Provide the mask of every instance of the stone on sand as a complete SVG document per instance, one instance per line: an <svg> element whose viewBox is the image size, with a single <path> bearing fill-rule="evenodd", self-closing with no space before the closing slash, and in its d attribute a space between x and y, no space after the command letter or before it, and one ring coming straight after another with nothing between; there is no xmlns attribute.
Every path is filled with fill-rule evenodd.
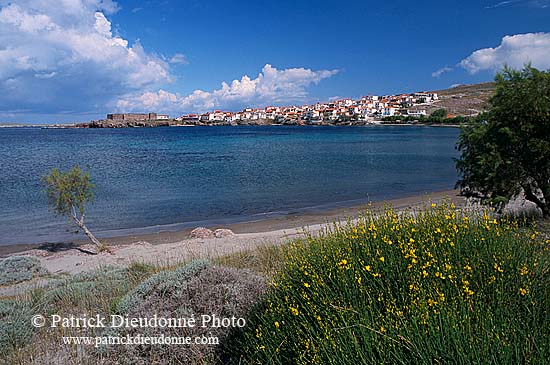
<svg viewBox="0 0 550 365"><path fill-rule="evenodd" d="M207 238L214 238L215 236L214 232L211 230L207 228L203 227L197 227L191 231L190 236L193 238L200 238L202 239Z"/></svg>

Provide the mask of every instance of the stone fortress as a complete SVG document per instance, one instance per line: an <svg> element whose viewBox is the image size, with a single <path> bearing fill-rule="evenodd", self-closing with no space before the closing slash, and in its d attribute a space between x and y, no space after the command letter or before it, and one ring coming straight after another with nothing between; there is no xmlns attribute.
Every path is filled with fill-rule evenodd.
<svg viewBox="0 0 550 365"><path fill-rule="evenodd" d="M170 119L168 115L163 114L151 113L144 114L138 113L126 113L122 114L107 114L107 120L120 121L143 121L166 120Z"/></svg>

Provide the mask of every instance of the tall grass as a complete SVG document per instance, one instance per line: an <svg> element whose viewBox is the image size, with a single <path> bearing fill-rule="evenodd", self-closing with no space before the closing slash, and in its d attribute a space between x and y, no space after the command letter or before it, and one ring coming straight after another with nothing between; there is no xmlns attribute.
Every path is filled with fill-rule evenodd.
<svg viewBox="0 0 550 365"><path fill-rule="evenodd" d="M226 350L228 362L267 364L347 364L488 363L501 364L524 363L544 363L550 355L550 244L532 227L520 227L517 222L505 220L498 221L485 212L475 214L457 210L452 204L432 205L424 209L402 213L387 209L378 214L366 213L355 224L337 224L317 237L310 237L291 246L284 268L274 278L270 292L249 320L246 330L235 335Z"/></svg>

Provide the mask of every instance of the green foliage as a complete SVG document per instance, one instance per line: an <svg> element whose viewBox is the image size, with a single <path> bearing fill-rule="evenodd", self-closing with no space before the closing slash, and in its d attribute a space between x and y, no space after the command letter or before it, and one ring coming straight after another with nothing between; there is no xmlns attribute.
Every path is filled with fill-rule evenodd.
<svg viewBox="0 0 550 365"><path fill-rule="evenodd" d="M199 273L211 264L206 260L196 260L187 265L181 267L173 271L163 271L151 277L137 286L120 300L116 307L116 312L122 314L126 314L134 307L145 300L145 298L153 292L157 290L161 291L170 289L171 290L177 290L179 285L180 285Z"/></svg>
<svg viewBox="0 0 550 365"><path fill-rule="evenodd" d="M550 307L550 241L512 221L497 221L488 214L456 211L455 206L434 206L421 211L400 213L389 210L378 213L367 213L355 224L337 225L319 237L309 237L306 241L295 243L289 253L285 267L275 278L266 298L249 319L246 329L233 337L227 350L227 362L254 364L385 364L484 363L489 364L544 363L550 354L550 319L547 312Z"/></svg>
<svg viewBox="0 0 550 365"><path fill-rule="evenodd" d="M73 307L86 308L90 310L98 310L96 299L100 297L109 297L113 300L125 294L131 289L134 282L135 273L131 274L128 269L120 268L111 268L107 267L91 272L85 272L74 275L64 279L61 279L50 282L43 292L40 303L48 308L55 308L61 305L68 305ZM93 292L93 296L89 295Z"/></svg>
<svg viewBox="0 0 550 365"><path fill-rule="evenodd" d="M478 194L485 200L491 202L507 200L523 191L527 199L535 203L542 211L544 216L550 216L550 72L544 72L527 65L521 72L506 68L496 76L496 92L490 100L489 112L480 116L463 128L457 147L461 152L461 157L456 163L462 179L456 184L469 194Z"/></svg>
<svg viewBox="0 0 550 365"><path fill-rule="evenodd" d="M0 356L6 356L14 349L20 346L24 345L30 341L34 332L34 328L31 324L31 318L33 314L30 305L26 302L11 300L0 300Z"/></svg>
<svg viewBox="0 0 550 365"><path fill-rule="evenodd" d="M116 346L99 350L108 356L112 363L148 363L209 364L214 363L220 347L231 330L231 327L212 327L208 322L204 328L202 324L202 316L215 316L219 318L242 318L259 298L266 288L266 280L248 270L211 266L204 266L205 261L173 271L168 271L150 281L146 290L139 290L147 295L138 295L125 314L130 318L151 318L156 315L167 318L196 318L196 326L187 328L116 328L116 336L157 336L174 337L189 336L193 338L217 337L219 344L191 344L184 346L143 345L139 346ZM163 279L161 286L158 281L159 277ZM108 334L115 335L112 329ZM157 285L150 284L157 281Z"/></svg>
<svg viewBox="0 0 550 365"><path fill-rule="evenodd" d="M30 290L29 295L21 296L16 300L4 301L0 300L0 359L4 358L6 364L27 363L29 358L34 358L36 363L105 363L98 358L93 358L94 352L89 350L71 346L65 348L59 341L62 336L99 336L102 329L60 328L56 329L44 328L38 332L30 343L34 328L31 324L31 317L35 314L49 315L58 314L62 316L81 315L85 314L89 316L101 315L108 316L121 298L139 283L146 279L154 269L148 265L142 264L134 264L127 269L107 266L91 272L84 272L59 278L53 278L49 280L46 286ZM71 362L66 356L73 357Z"/></svg>
<svg viewBox="0 0 550 365"><path fill-rule="evenodd" d="M427 124L440 124L457 125L461 125L469 123L473 119L470 117L458 116L447 118L448 117L435 116L433 114L427 117L425 116L392 116L384 117L381 121L388 122L400 123L411 122L417 122ZM441 110L446 110L444 109L438 109Z"/></svg>
<svg viewBox="0 0 550 365"><path fill-rule="evenodd" d="M41 179L46 186L46 192L49 205L55 213L62 215L66 215L70 216L75 214L75 209L80 215L84 215L86 203L93 201L93 191L95 186L91 181L89 173L83 172L78 165L66 172L61 172L57 167Z"/></svg>
<svg viewBox="0 0 550 365"><path fill-rule="evenodd" d="M35 257L25 256L13 256L0 260L0 285L6 285L18 283L24 281L30 280L37 276L47 274L47 270L42 267L39 259Z"/></svg>
<svg viewBox="0 0 550 365"><path fill-rule="evenodd" d="M443 119L447 118L448 114L447 110L443 108L441 108L434 111L430 114L430 117L437 119Z"/></svg>

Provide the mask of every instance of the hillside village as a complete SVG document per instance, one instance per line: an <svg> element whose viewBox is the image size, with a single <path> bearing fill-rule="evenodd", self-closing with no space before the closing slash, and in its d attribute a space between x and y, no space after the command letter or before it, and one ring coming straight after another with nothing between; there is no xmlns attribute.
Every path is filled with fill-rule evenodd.
<svg viewBox="0 0 550 365"><path fill-rule="evenodd" d="M270 106L263 108L247 108L238 112L228 112L217 110L200 114L189 114L176 118L177 121L192 125L215 124L319 124L326 123L330 124L339 122L350 123L357 122L362 123L379 121L383 118L400 115L419 117L427 115L427 109L439 100L437 93L425 92L409 94L379 96L373 95L363 97L357 100L346 98L323 103L319 102L313 105L291 106Z"/></svg>
<svg viewBox="0 0 550 365"><path fill-rule="evenodd" d="M327 102L319 102L311 105L293 106L270 106L263 108L246 108L242 111L234 112L218 110L211 111L200 114L187 114L174 118L166 114L148 113L139 114L135 113L108 114L106 119L74 125L79 128L155 127L162 126L237 125L359 125L389 123L395 123L400 116L409 123L416 121L426 121L425 117L430 115L438 109L445 109L448 113L447 118L452 118L456 116L475 116L484 110L490 97L494 91L494 83L483 83L470 85L459 85L448 89L430 92L418 92L407 94L376 96L376 95L364 96L356 100L349 98L345 98Z"/></svg>

